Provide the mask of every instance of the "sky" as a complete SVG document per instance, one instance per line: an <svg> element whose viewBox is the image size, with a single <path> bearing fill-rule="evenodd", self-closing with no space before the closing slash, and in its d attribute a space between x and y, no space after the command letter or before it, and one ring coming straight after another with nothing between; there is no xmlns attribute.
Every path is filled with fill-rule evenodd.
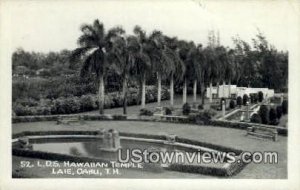
<svg viewBox="0 0 300 190"><path fill-rule="evenodd" d="M12 49L22 48L27 51L45 52L54 51L59 51L63 49L73 49L77 47L76 41L80 35L80 26L84 23L91 24L96 18L103 22L106 30L115 26L122 26L128 34L132 34L132 31L135 25L140 25L148 34L155 29L162 31L166 35L179 37L177 38L203 44L206 47L209 30L219 31L221 44L226 46L233 47L232 37L238 35L244 40L251 43L251 39L257 34L258 28L266 36L268 41L280 50L288 50L288 45L287 40L295 22L293 12L295 8L289 1L279 0L266 0L262 1L250 0L177 0L169 1L165 0L161 1L155 0L150 1L142 0L93 0L85 1L71 0L59 1L55 0L33 1L34 0L25 1L13 0L7 7L10 15L11 43Z"/></svg>

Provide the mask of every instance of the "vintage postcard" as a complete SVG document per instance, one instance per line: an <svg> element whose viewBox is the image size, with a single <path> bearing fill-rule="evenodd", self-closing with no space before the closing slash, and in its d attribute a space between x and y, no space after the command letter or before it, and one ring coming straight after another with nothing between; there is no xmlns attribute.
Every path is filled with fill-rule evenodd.
<svg viewBox="0 0 300 190"><path fill-rule="evenodd" d="M1 146L3 157L0 189L57 189L60 181L65 188L79 189L116 188L139 189L143 187L147 189L165 188L170 189L186 188L195 189L221 188L268 189L300 189L299 178L299 121L297 117L299 108L299 83L298 79L299 63L300 18L299 1L269 0L264 1L248 0L190 0L160 1L112 0L87 1L69 0L61 1L13 0L0 2L0 16L2 95L3 105L1 115ZM144 179L139 182L131 179Z"/></svg>

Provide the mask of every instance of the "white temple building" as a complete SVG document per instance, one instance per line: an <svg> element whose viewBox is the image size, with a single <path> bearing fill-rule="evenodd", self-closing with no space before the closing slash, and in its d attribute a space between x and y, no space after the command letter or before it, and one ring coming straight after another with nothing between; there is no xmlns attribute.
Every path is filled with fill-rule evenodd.
<svg viewBox="0 0 300 190"><path fill-rule="evenodd" d="M223 98L221 97L230 98L235 98L239 96L243 97L244 94L247 94L249 97L251 93L252 94L259 93L257 92L262 91L264 96L264 98L269 98L274 96L274 89L262 88L254 88L242 87L238 87L235 85L219 85L219 96L217 96L217 94L218 88L215 86L212 87L212 98ZM206 97L209 98L210 98L210 90L209 86L206 90Z"/></svg>

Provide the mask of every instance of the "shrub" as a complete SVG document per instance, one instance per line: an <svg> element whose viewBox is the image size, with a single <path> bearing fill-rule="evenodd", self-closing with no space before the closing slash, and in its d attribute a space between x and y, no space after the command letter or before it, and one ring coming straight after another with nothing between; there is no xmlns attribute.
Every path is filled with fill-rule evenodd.
<svg viewBox="0 0 300 190"><path fill-rule="evenodd" d="M143 108L145 109L140 109L140 115L143 116L153 116L153 112L151 110L147 109Z"/></svg>
<svg viewBox="0 0 300 190"><path fill-rule="evenodd" d="M203 110L204 109L202 104L200 105L198 105L198 110Z"/></svg>
<svg viewBox="0 0 300 190"><path fill-rule="evenodd" d="M283 100L282 105L282 112L283 114L287 114L288 112L288 101L287 100Z"/></svg>
<svg viewBox="0 0 300 190"><path fill-rule="evenodd" d="M216 114L217 113L212 110L205 110L196 114L190 115L189 116L189 121L193 123L202 124L209 124L209 123L212 118L212 117L216 115Z"/></svg>
<svg viewBox="0 0 300 190"><path fill-rule="evenodd" d="M253 96L253 103L257 103L258 101L258 94L256 93L251 95Z"/></svg>
<svg viewBox="0 0 300 190"><path fill-rule="evenodd" d="M237 105L240 106L242 105L242 99L239 95L237 98Z"/></svg>
<svg viewBox="0 0 300 190"><path fill-rule="evenodd" d="M230 100L230 101L229 105L230 109L234 109L235 107L235 101L234 100Z"/></svg>
<svg viewBox="0 0 300 190"><path fill-rule="evenodd" d="M94 103L93 99L91 95L83 95L82 97L81 95L79 102L80 100L80 107L81 111L89 111L93 110L95 106L95 101Z"/></svg>
<svg viewBox="0 0 300 190"><path fill-rule="evenodd" d="M78 113L80 110L80 103L78 99L79 98L74 97L70 97L65 99L63 104L65 111L65 113L69 114L74 113Z"/></svg>
<svg viewBox="0 0 300 190"><path fill-rule="evenodd" d="M191 106L187 103L185 103L182 108L182 111L183 115L189 115L191 110Z"/></svg>
<svg viewBox="0 0 300 190"><path fill-rule="evenodd" d="M253 103L257 103L257 94L250 94L250 101L253 105Z"/></svg>
<svg viewBox="0 0 300 190"><path fill-rule="evenodd" d="M282 106L278 105L276 108L277 118L280 119L282 115Z"/></svg>
<svg viewBox="0 0 300 190"><path fill-rule="evenodd" d="M278 123L277 117L277 113L275 109L273 108L272 107L269 111L269 123L273 125L277 125Z"/></svg>
<svg viewBox="0 0 300 190"><path fill-rule="evenodd" d="M165 110L165 114L168 115L172 115L172 109L168 107L166 107Z"/></svg>
<svg viewBox="0 0 300 190"><path fill-rule="evenodd" d="M250 122L255 123L261 123L261 118L259 114L255 113L251 116L250 121Z"/></svg>
<svg viewBox="0 0 300 190"><path fill-rule="evenodd" d="M248 101L249 101L249 98L247 94L244 94L243 97L243 105L246 106Z"/></svg>
<svg viewBox="0 0 300 190"><path fill-rule="evenodd" d="M269 111L267 106L265 105L261 105L260 107L259 114L261 118L261 122L264 124L268 124L269 122Z"/></svg>
<svg viewBox="0 0 300 190"><path fill-rule="evenodd" d="M263 93L264 92L260 91L258 93L258 101L261 102L262 102L264 98Z"/></svg>

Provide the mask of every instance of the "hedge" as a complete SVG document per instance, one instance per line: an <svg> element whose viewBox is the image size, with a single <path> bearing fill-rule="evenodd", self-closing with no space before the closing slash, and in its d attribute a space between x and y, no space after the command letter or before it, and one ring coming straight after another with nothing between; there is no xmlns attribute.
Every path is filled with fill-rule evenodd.
<svg viewBox="0 0 300 190"><path fill-rule="evenodd" d="M39 115L45 115L68 114L77 113L89 111L97 109L98 105L98 100L97 95L93 94L87 94L79 97L75 96L67 97L61 97L53 100L47 99L41 99L40 101L36 101L32 99L17 100L12 106L13 112L16 116ZM113 92L106 94L104 106L105 109L119 107L123 107L123 100L121 92ZM130 88L127 97L127 101L128 105L135 105L139 102L138 99L138 88ZM157 98L157 88L154 86L147 86L146 93L146 102L155 102ZM162 90L162 100L169 99L169 93L167 88L163 87Z"/></svg>

